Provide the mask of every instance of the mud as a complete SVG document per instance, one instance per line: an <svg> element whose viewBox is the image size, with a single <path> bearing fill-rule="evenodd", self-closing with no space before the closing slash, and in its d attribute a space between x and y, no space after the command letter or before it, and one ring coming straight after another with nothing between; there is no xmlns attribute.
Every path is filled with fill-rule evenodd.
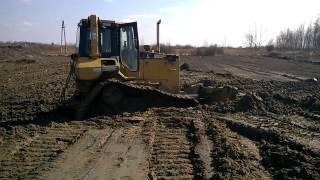
<svg viewBox="0 0 320 180"><path fill-rule="evenodd" d="M48 55L54 50L43 46L41 54L29 47L17 46L11 47L1 47L0 98L0 179L320 179L320 106L320 83L279 76L280 72L293 74L300 77L313 78L318 66L313 66L308 70L310 63L302 64L300 70L296 69L293 61L282 61L274 67L270 65L265 66L265 57L236 56L204 58L196 57L181 58L190 65L189 69L181 71L181 83L183 87L197 86L204 83L213 87L231 86L237 89L236 97L222 101L214 101L193 107L150 107L137 111L123 111L119 113L96 115L84 120L74 120L67 111L59 110L61 90L68 72L68 58ZM267 79L257 79L257 75L264 66L270 75ZM30 58L36 61L32 63L14 63L21 58ZM245 66L247 62L255 64L248 69L241 69L241 73L235 67ZM68 100L72 95L74 90L72 84L65 95ZM219 66L231 71L219 71ZM288 63L291 68L287 69L284 63ZM233 69L223 63L232 64ZM207 64L206 69L201 66ZM33 55L28 57L23 54Z"/></svg>

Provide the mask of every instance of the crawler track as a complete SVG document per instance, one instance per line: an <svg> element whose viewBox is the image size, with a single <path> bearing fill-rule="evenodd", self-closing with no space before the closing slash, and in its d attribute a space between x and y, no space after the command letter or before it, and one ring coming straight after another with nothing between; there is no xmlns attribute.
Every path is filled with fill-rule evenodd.
<svg viewBox="0 0 320 180"><path fill-rule="evenodd" d="M131 83L118 81L119 80L109 79L111 80L106 80L94 86L86 97L81 98L80 104L76 109L76 119L82 119L86 117L95 115L100 114L120 114L123 112L128 111L132 112L139 111L143 111L151 107L188 107L197 106L199 101L186 95L174 94L170 93L148 86L136 85ZM112 102L111 104L107 103L102 100L104 96L104 90L109 88L117 92L115 93L121 94L121 99L116 102ZM114 96L110 96L108 99L112 98Z"/></svg>

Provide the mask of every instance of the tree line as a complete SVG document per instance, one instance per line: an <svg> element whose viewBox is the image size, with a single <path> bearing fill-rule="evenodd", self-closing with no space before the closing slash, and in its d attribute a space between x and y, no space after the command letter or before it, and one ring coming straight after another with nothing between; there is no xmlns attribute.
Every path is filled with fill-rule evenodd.
<svg viewBox="0 0 320 180"><path fill-rule="evenodd" d="M293 29L289 29L289 28L285 30L280 32L278 36L274 40L272 39L267 43L266 47L273 47L283 49L292 49L315 50L320 50L320 15L315 21L306 26L303 24L297 28ZM256 25L255 30L245 34L245 46L252 48L257 48L262 47L265 41L264 36L262 29L258 30Z"/></svg>
<svg viewBox="0 0 320 180"><path fill-rule="evenodd" d="M320 17L319 17L312 23L310 23L306 28L303 24L298 27L299 28L293 29L294 30L288 28L287 30L283 31L282 30L278 36L277 36L275 44L277 48L292 49L300 49L311 50L320 49Z"/></svg>

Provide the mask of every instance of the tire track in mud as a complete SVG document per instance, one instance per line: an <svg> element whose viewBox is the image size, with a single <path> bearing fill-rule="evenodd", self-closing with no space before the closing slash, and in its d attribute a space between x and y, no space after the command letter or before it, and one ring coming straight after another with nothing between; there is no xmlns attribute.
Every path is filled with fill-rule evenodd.
<svg viewBox="0 0 320 180"><path fill-rule="evenodd" d="M262 157L261 156L258 148L253 141L245 137L239 135L235 133L226 127L226 125L222 123L211 117L207 117L206 122L206 132L213 145L212 147L211 154L212 159L211 163L212 171L212 179L272 179L270 174L266 171L261 162Z"/></svg>
<svg viewBox="0 0 320 180"><path fill-rule="evenodd" d="M196 109L185 110L170 108L169 109L155 110L155 119L154 126L151 131L154 131L151 146L151 154L149 172L151 179L222 179L226 178L235 179L254 179L258 178L267 179L271 179L271 176L260 163L261 158L258 148L253 141L237 134L233 132L220 122L204 112Z"/></svg>
<svg viewBox="0 0 320 180"><path fill-rule="evenodd" d="M217 117L218 120L225 123L229 129L260 143L263 140L269 142L282 145L289 146L290 148L298 150L308 154L313 154L316 156L320 155L319 146L320 148L320 141L319 143L320 134L307 122L297 116L287 117L282 119L273 117L260 117L237 115L227 117ZM291 120L292 118L296 118L302 122L294 122L298 120Z"/></svg>
<svg viewBox="0 0 320 180"><path fill-rule="evenodd" d="M50 168L51 168L51 162L69 146L79 139L86 130L83 129L76 125L69 125L57 124L50 127L40 127L36 130L31 130L32 135L27 138L19 137L25 134L19 134L19 131L30 131L30 126L22 127L17 127L12 130L12 139L6 143L1 144L0 149L2 153L0 164L0 179L16 178L21 179L34 179L39 176L42 172Z"/></svg>
<svg viewBox="0 0 320 180"><path fill-rule="evenodd" d="M102 117L97 118L105 125L101 128L91 128L75 143L58 158L54 162L54 168L44 174L41 178L46 179L146 179L148 175L148 155L149 155L146 143L144 142L143 127L148 118L148 112L143 113L122 115L108 121Z"/></svg>
<svg viewBox="0 0 320 180"><path fill-rule="evenodd" d="M263 121L257 126L262 119L244 121L251 122L246 124L234 119L221 118L216 114L205 111L199 107L192 108L152 108L145 112L127 113L116 116L101 116L82 121L74 121L62 123L53 123L42 125L11 126L6 129L0 127L0 179L16 178L25 179L77 179L118 178L149 179L260 179L285 178L318 178L320 157L316 153L290 141L275 133L264 129ZM4 129L7 134L3 134Z"/></svg>
<svg viewBox="0 0 320 180"><path fill-rule="evenodd" d="M42 125L33 124L22 126L23 125L0 127L0 179L16 178L21 179L73 179L75 178L86 179L111 177L116 178L123 178L146 179L148 172L148 157L147 146L144 141L143 130L144 120L148 118L148 112L142 113L127 113L123 115L111 117L107 116L93 118L85 121L73 121L61 123L53 122Z"/></svg>
<svg viewBox="0 0 320 180"><path fill-rule="evenodd" d="M99 157L98 155L101 155L101 150L105 144L112 135L113 134L113 130L109 128L105 129L98 129L94 128L89 130L71 147L67 150L59 157L55 160L54 164L55 168L42 175L42 179L73 179L77 177L82 177L83 180L90 172L93 168L90 167L91 164L96 161L96 158ZM97 155L97 157L93 157L92 154Z"/></svg>
<svg viewBox="0 0 320 180"><path fill-rule="evenodd" d="M209 172L208 163L205 163L204 158L209 156L205 156L210 154L210 148L202 148L208 144L208 142L204 143L198 137L197 133L201 127L199 129L197 118L184 117L183 113L171 115L169 110L168 113L158 111L155 115L154 131L154 137L151 149L151 154L149 172L151 179L202 179L206 177L208 178ZM203 152L199 152L200 148Z"/></svg>
<svg viewBox="0 0 320 180"><path fill-rule="evenodd" d="M250 140L255 143L259 151L261 158L260 162L263 167L271 174L272 178L279 179L320 179L320 154L319 150L311 147L306 144L302 144L298 141L291 138L284 133L278 132L274 129L269 129L265 127L256 126L256 125L241 121L242 120L219 117L219 121L223 123L226 128L237 134ZM275 123L272 120L271 123Z"/></svg>

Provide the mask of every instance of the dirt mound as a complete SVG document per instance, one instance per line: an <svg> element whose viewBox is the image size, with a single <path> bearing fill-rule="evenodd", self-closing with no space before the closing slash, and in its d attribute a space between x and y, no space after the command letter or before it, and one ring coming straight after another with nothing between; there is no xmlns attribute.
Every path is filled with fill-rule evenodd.
<svg viewBox="0 0 320 180"><path fill-rule="evenodd" d="M240 100L238 101L236 106L235 109L236 111L247 112L261 112L265 111L264 102L263 104L263 99L257 95L253 93L249 94L248 94L241 96Z"/></svg>
<svg viewBox="0 0 320 180"><path fill-rule="evenodd" d="M31 64L36 62L37 61L33 59L29 59L23 58L22 59L16 60L15 63L20 64Z"/></svg>
<svg viewBox="0 0 320 180"><path fill-rule="evenodd" d="M180 70L189 70L190 66L188 65L190 64L184 63L181 65L180 66Z"/></svg>
<svg viewBox="0 0 320 180"><path fill-rule="evenodd" d="M291 60L294 58L287 55L277 52L271 52L265 55L266 57L279 58L277 59Z"/></svg>
<svg viewBox="0 0 320 180"><path fill-rule="evenodd" d="M1 44L0 47L1 48L16 49L21 49L24 47L22 45L16 44Z"/></svg>
<svg viewBox="0 0 320 180"><path fill-rule="evenodd" d="M232 100L236 99L238 92L237 88L235 88L231 86L216 87L208 86L200 86L199 91L199 98L203 98L203 101L206 103L210 103L219 101L223 101Z"/></svg>

